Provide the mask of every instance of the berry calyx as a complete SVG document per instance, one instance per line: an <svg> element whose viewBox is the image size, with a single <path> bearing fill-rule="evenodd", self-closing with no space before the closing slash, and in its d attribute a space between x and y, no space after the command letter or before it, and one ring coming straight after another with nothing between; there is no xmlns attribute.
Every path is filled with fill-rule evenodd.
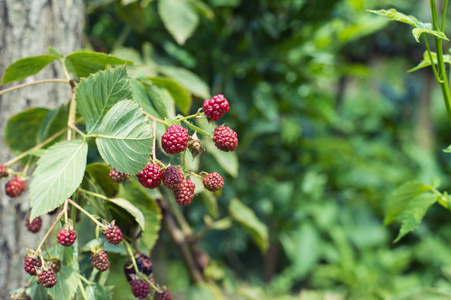
<svg viewBox="0 0 451 300"><path fill-rule="evenodd" d="M191 153L194 159L198 156L202 154L205 149L202 144L201 140L197 138L197 133L196 131L190 139L187 146Z"/></svg>
<svg viewBox="0 0 451 300"><path fill-rule="evenodd" d="M33 276L34 275L36 275L36 267L38 268L42 267L42 265L41 261L29 256L25 256L24 261L24 270L29 274Z"/></svg>
<svg viewBox="0 0 451 300"><path fill-rule="evenodd" d="M9 176L8 175L7 169L5 165L1 164L0 167L0 178L5 177Z"/></svg>
<svg viewBox="0 0 451 300"><path fill-rule="evenodd" d="M123 235L120 228L116 225L112 225L108 227L107 228L107 229L102 231L102 233L110 244L119 244L123 239Z"/></svg>
<svg viewBox="0 0 451 300"><path fill-rule="evenodd" d="M42 220L41 217L36 217L30 224L30 216L28 216L26 220L25 225L30 232L35 233L39 232L41 228L42 224Z"/></svg>
<svg viewBox="0 0 451 300"><path fill-rule="evenodd" d="M163 183L165 186L172 190L178 190L183 179L183 174L180 169L179 169L175 167L168 167L163 173L162 177Z"/></svg>
<svg viewBox="0 0 451 300"><path fill-rule="evenodd" d="M38 283L42 284L43 287L47 288L51 288L55 286L57 282L54 271L50 269L51 270L44 270L39 273L37 279Z"/></svg>
<svg viewBox="0 0 451 300"><path fill-rule="evenodd" d="M190 180L183 180L178 190L174 191L175 195L176 202L181 206L185 206L191 203L191 201L194 197L194 191L195 187L194 183Z"/></svg>
<svg viewBox="0 0 451 300"><path fill-rule="evenodd" d="M157 188L161 183L162 172L160 166L156 164L150 164L144 168L141 172L136 175L140 183L145 187L151 189Z"/></svg>
<svg viewBox="0 0 451 300"><path fill-rule="evenodd" d="M77 237L77 235L75 231L71 230L67 230L64 228L62 228L57 235L58 243L64 246L69 247L74 243Z"/></svg>
<svg viewBox="0 0 451 300"><path fill-rule="evenodd" d="M219 149L226 152L233 151L235 150L238 145L238 140L236 132L235 132L230 128L226 126L221 126L216 129L214 133L213 140L215 142L215 146Z"/></svg>
<svg viewBox="0 0 451 300"><path fill-rule="evenodd" d="M91 256L90 256L92 260L91 261L92 266L102 272L108 270L109 268L109 260L107 255L105 251L101 250L98 252L91 252Z"/></svg>
<svg viewBox="0 0 451 300"><path fill-rule="evenodd" d="M156 292L155 295L154 300L172 300L173 298L173 297L170 291L165 287L162 289L164 289L163 293L160 293Z"/></svg>
<svg viewBox="0 0 451 300"><path fill-rule="evenodd" d="M6 183L5 187L5 191L8 196L12 198L15 197L17 197L26 189L27 185L25 181L18 177L14 177L16 178L12 178L9 182Z"/></svg>
<svg viewBox="0 0 451 300"><path fill-rule="evenodd" d="M212 121L218 121L221 117L225 115L225 113L229 111L229 104L226 98L221 94L215 96L210 99L206 99L203 104L203 110L208 119Z"/></svg>
<svg viewBox="0 0 451 300"><path fill-rule="evenodd" d="M177 124L175 124L170 126L167 130L162 136L161 140L163 149L167 154L174 154L179 153L185 151L189 140L188 131L183 127Z"/></svg>
<svg viewBox="0 0 451 300"><path fill-rule="evenodd" d="M150 291L150 287L149 283L142 279L138 279L140 280L133 280L130 282L131 286L131 290L133 294L136 298L143 299L147 297L149 295Z"/></svg>
<svg viewBox="0 0 451 300"><path fill-rule="evenodd" d="M203 184L206 189L213 192L222 189L224 185L224 181L221 175L220 175L216 172L214 172L209 174L203 178Z"/></svg>
<svg viewBox="0 0 451 300"><path fill-rule="evenodd" d="M121 183L126 181L130 176L129 174L119 172L115 169L111 169L109 173L109 175L112 181L116 183Z"/></svg>

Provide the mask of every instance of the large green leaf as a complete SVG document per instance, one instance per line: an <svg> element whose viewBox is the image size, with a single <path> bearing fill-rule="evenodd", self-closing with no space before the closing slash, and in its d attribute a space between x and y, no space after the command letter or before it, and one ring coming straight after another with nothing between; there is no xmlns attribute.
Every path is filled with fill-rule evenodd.
<svg viewBox="0 0 451 300"><path fill-rule="evenodd" d="M169 78L154 77L150 77L149 80L156 85L164 88L168 90L174 100L177 107L184 113L187 114L191 105L191 98L189 94L186 89L185 89L178 83L174 80Z"/></svg>
<svg viewBox="0 0 451 300"><path fill-rule="evenodd" d="M76 97L77 107L85 121L88 133L94 133L105 115L113 105L122 100L127 99L132 99L131 87L126 72L125 66L99 72L85 79L82 79L78 85L76 91Z"/></svg>
<svg viewBox="0 0 451 300"><path fill-rule="evenodd" d="M57 56L51 55L39 55L41 56L36 56L20 59L8 66L3 77L1 84L9 83L21 80L38 73L38 72L58 58Z"/></svg>
<svg viewBox="0 0 451 300"><path fill-rule="evenodd" d="M66 56L65 63L69 71L75 75L79 77L86 77L93 73L98 71L103 70L109 65L122 65L126 64L131 65L134 63L130 60L127 60L119 58L113 55L109 55L104 53L94 52L85 50L81 50L73 53Z"/></svg>
<svg viewBox="0 0 451 300"><path fill-rule="evenodd" d="M401 213L405 210L409 203L412 199L427 191L431 190L431 187L417 182L408 182L396 189L394 193L389 197L388 205L386 210L384 222L386 225L390 223Z"/></svg>
<svg viewBox="0 0 451 300"><path fill-rule="evenodd" d="M135 219L136 221L143 231L145 230L145 219L143 214L140 209L139 209L127 200L120 198L110 198L109 201L122 208L132 215Z"/></svg>
<svg viewBox="0 0 451 300"><path fill-rule="evenodd" d="M119 189L119 184L112 181L109 175L111 168L103 163L92 163L87 166L86 170L86 174L91 177L91 179L95 181L102 190L104 194L108 197L114 197L118 193Z"/></svg>
<svg viewBox="0 0 451 300"><path fill-rule="evenodd" d="M229 206L229 212L232 218L246 229L249 233L254 241L262 252L266 252L269 245L268 236L268 230L267 226L258 219L253 210L252 210L246 206L237 199L232 199Z"/></svg>
<svg viewBox="0 0 451 300"><path fill-rule="evenodd" d="M125 100L116 104L108 111L99 127L96 142L99 151L103 159L111 166L121 172L129 174L135 174L139 172L146 166L152 150L152 128L144 114L142 108L135 102L131 100Z"/></svg>
<svg viewBox="0 0 451 300"><path fill-rule="evenodd" d="M404 236L408 233L414 230L421 222L429 207L437 201L437 196L431 193L422 194L412 199L407 207L403 212L403 216L400 231L397 237L394 242L398 241Z"/></svg>
<svg viewBox="0 0 451 300"><path fill-rule="evenodd" d="M158 11L162 20L164 25L174 38L178 44L183 45L187 39L191 36L199 22L199 18L195 9L189 0L159 0L158 5Z"/></svg>
<svg viewBox="0 0 451 300"><path fill-rule="evenodd" d="M78 256L78 253L74 253L73 247L69 248L65 247L58 247L60 254L62 261L63 259L61 270L57 273L55 275L57 283L53 288L47 290L48 294L55 300L69 300L73 299L78 287L79 275L79 268L77 259L73 259L75 254Z"/></svg>
<svg viewBox="0 0 451 300"><path fill-rule="evenodd" d="M208 85L203 81L197 75L186 69L176 67L168 66L163 66L160 70L163 74L174 79L179 83L186 89L196 96L203 98L209 98L210 96Z"/></svg>
<svg viewBox="0 0 451 300"><path fill-rule="evenodd" d="M73 140L58 143L47 149L38 162L30 188L31 208L31 219L44 214L54 209L62 204L69 197L74 193L82 181L86 166L87 151L88 147L86 143L80 140Z"/></svg>
<svg viewBox="0 0 451 300"><path fill-rule="evenodd" d="M153 116L164 119L165 116L161 116L157 111L153 104L153 101L162 101L160 96L153 97L153 100L151 100L147 89L148 89L148 85L136 79L130 79L131 87L133 92L134 100L138 103L143 107L144 111L152 115Z"/></svg>

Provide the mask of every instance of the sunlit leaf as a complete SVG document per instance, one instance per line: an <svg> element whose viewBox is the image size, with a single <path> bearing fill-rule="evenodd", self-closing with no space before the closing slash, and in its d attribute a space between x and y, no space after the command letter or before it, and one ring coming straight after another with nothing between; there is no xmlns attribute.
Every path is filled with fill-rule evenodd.
<svg viewBox="0 0 451 300"><path fill-rule="evenodd" d="M38 56L28 57L18 60L6 68L1 84L9 83L21 80L38 73L38 72L58 58L57 56L51 55L42 55Z"/></svg>
<svg viewBox="0 0 451 300"><path fill-rule="evenodd" d="M195 9L189 0L158 0L158 11L164 25L168 30L177 42L178 44L183 45L187 39L191 36L198 24L199 20L197 13Z"/></svg>

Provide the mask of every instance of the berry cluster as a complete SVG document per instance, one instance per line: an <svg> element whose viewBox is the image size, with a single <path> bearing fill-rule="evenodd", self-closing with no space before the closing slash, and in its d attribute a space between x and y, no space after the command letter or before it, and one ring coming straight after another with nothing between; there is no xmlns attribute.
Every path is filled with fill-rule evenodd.
<svg viewBox="0 0 451 300"><path fill-rule="evenodd" d="M106 229L102 230L102 234L104 235L107 240L108 243L113 244L119 244L123 239L123 235L121 229L116 225L109 225Z"/></svg>
<svg viewBox="0 0 451 300"><path fill-rule="evenodd" d="M25 225L30 232L35 233L39 232L42 226L42 221L41 217L36 217L31 223L30 220L30 216L28 216L26 220Z"/></svg>
<svg viewBox="0 0 451 300"><path fill-rule="evenodd" d="M57 282L54 271L51 269L47 270L44 270L38 273L37 282L38 284L42 284L43 287L47 288L51 288L55 286Z"/></svg>
<svg viewBox="0 0 451 300"><path fill-rule="evenodd" d="M12 198L14 197L18 197L26 188L27 186L26 182L22 179L18 177L14 177L16 178L12 178L9 182L6 183L5 187L5 191L8 196Z"/></svg>
<svg viewBox="0 0 451 300"><path fill-rule="evenodd" d="M115 169L111 169L109 175L112 181L116 183L121 183L126 181L130 176L129 174L119 172Z"/></svg>
<svg viewBox="0 0 451 300"><path fill-rule="evenodd" d="M137 177L139 181L143 186L147 188L152 189L159 187L161 183L162 172L160 166L156 164L150 164L144 168L141 172L137 174Z"/></svg>
<svg viewBox="0 0 451 300"><path fill-rule="evenodd" d="M33 276L34 275L36 275L36 268L38 268L42 267L42 264L40 260L38 260L34 257L29 256L25 256L24 261L24 270L29 274Z"/></svg>
<svg viewBox="0 0 451 300"><path fill-rule="evenodd" d="M92 266L102 272L108 270L110 265L109 262L108 256L104 250L93 250L91 253L91 262Z"/></svg>
<svg viewBox="0 0 451 300"><path fill-rule="evenodd" d="M133 280L130 282L131 286L131 290L133 294L136 298L143 299L147 297L149 295L150 291L150 287L149 283L142 279L137 279L139 280Z"/></svg>
<svg viewBox="0 0 451 300"><path fill-rule="evenodd" d="M168 154L173 154L180 153L186 150L187 145L189 140L188 130L179 125L175 124L175 125L170 126L167 130L162 136L161 140L164 151Z"/></svg>

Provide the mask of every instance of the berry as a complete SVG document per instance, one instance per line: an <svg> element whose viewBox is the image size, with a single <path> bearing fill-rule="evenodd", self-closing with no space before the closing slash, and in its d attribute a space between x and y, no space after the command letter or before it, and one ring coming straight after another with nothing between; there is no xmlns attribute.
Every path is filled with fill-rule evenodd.
<svg viewBox="0 0 451 300"><path fill-rule="evenodd" d="M108 228L103 232L102 233L106 238L109 244L119 244L123 239L123 235L120 228L116 225L112 226L111 226Z"/></svg>
<svg viewBox="0 0 451 300"><path fill-rule="evenodd" d="M165 292L161 293L156 292L155 295L154 300L172 300L173 298L173 297L170 291L165 288L164 287L164 291Z"/></svg>
<svg viewBox="0 0 451 300"><path fill-rule="evenodd" d="M229 111L229 104L226 98L221 94L215 96L210 99L206 99L204 102L203 106L203 110L208 119L212 121L218 121L221 117L225 115L225 113Z"/></svg>
<svg viewBox="0 0 451 300"><path fill-rule="evenodd" d="M102 272L108 270L109 268L109 262L108 257L105 251L102 250L97 253L92 252L91 255L92 262L91 260L91 262L92 266Z"/></svg>
<svg viewBox="0 0 451 300"><path fill-rule="evenodd" d="M130 176L129 174L119 172L115 169L111 169L109 173L109 175L113 182L117 183L121 183L127 180Z"/></svg>
<svg viewBox="0 0 451 300"><path fill-rule="evenodd" d="M183 174L178 168L172 167L168 167L163 173L162 177L163 183L165 186L172 190L178 190L183 179Z"/></svg>
<svg viewBox="0 0 451 300"><path fill-rule="evenodd" d="M186 129L179 125L175 124L170 126L167 130L162 136L162 146L164 150L167 154L174 154L182 152L186 149L189 139L188 133L187 129Z"/></svg>
<svg viewBox="0 0 451 300"><path fill-rule="evenodd" d="M161 183L162 172L160 166L156 164L150 164L144 168L141 172L136 175L140 183L145 187L151 189L157 188Z"/></svg>
<svg viewBox="0 0 451 300"><path fill-rule="evenodd" d="M30 232L35 233L39 232L41 228L42 224L42 220L41 217L39 217L35 218L30 224L30 216L28 216L26 220L25 225Z"/></svg>
<svg viewBox="0 0 451 300"><path fill-rule="evenodd" d="M51 269L55 272L53 273L58 273L61 269L61 261L59 259L55 259L51 261L50 264Z"/></svg>
<svg viewBox="0 0 451 300"><path fill-rule="evenodd" d="M0 178L5 177L9 176L8 175L7 170L5 165L0 165Z"/></svg>
<svg viewBox="0 0 451 300"><path fill-rule="evenodd" d="M25 182L21 178L17 177L16 177L7 182L5 186L5 190L6 194L10 197L17 197L25 190L27 186Z"/></svg>
<svg viewBox="0 0 451 300"><path fill-rule="evenodd" d="M226 152L233 151L235 150L238 145L238 140L236 132L235 132L230 128L226 126L221 126L216 129L214 133L213 140L215 142L215 146L219 149Z"/></svg>
<svg viewBox="0 0 451 300"><path fill-rule="evenodd" d="M47 288L51 288L56 285L57 281L53 270L45 270L41 272L40 272L37 279L40 284L42 284L43 287Z"/></svg>
<svg viewBox="0 0 451 300"><path fill-rule="evenodd" d="M190 180L183 180L178 190L174 191L176 200L177 202L180 206L184 206L190 204L192 199L194 198L194 191L195 187L194 183Z"/></svg>
<svg viewBox="0 0 451 300"><path fill-rule="evenodd" d="M48 215L53 215L57 213L59 208L58 206L57 208L56 208L53 210L49 212L48 211Z"/></svg>
<svg viewBox="0 0 451 300"><path fill-rule="evenodd" d="M207 175L207 176L203 178L203 184L206 189L213 192L222 189L224 185L224 181L222 177L216 172L214 172Z"/></svg>
<svg viewBox="0 0 451 300"><path fill-rule="evenodd" d="M69 247L74 243L77 237L77 235L75 231L71 230L67 231L66 229L62 228L57 235L58 243L59 243L64 246Z"/></svg>
<svg viewBox="0 0 451 300"><path fill-rule="evenodd" d="M137 298L142 299L146 298L149 295L150 291L150 287L149 283L142 279L138 279L140 280L133 280L130 282L133 295Z"/></svg>
<svg viewBox="0 0 451 300"><path fill-rule="evenodd" d="M148 276L152 273L153 265L152 261L151 260L147 255L143 253L139 253L137 257L135 258L138 269L140 272L145 274ZM132 281L132 274L136 274L135 270L131 261L130 261L125 264L124 268L124 272L126 276L128 281Z"/></svg>
<svg viewBox="0 0 451 300"><path fill-rule="evenodd" d="M24 270L29 274L33 276L34 275L36 275L36 267L40 268L42 265L41 261L28 256L25 256L24 263Z"/></svg>

